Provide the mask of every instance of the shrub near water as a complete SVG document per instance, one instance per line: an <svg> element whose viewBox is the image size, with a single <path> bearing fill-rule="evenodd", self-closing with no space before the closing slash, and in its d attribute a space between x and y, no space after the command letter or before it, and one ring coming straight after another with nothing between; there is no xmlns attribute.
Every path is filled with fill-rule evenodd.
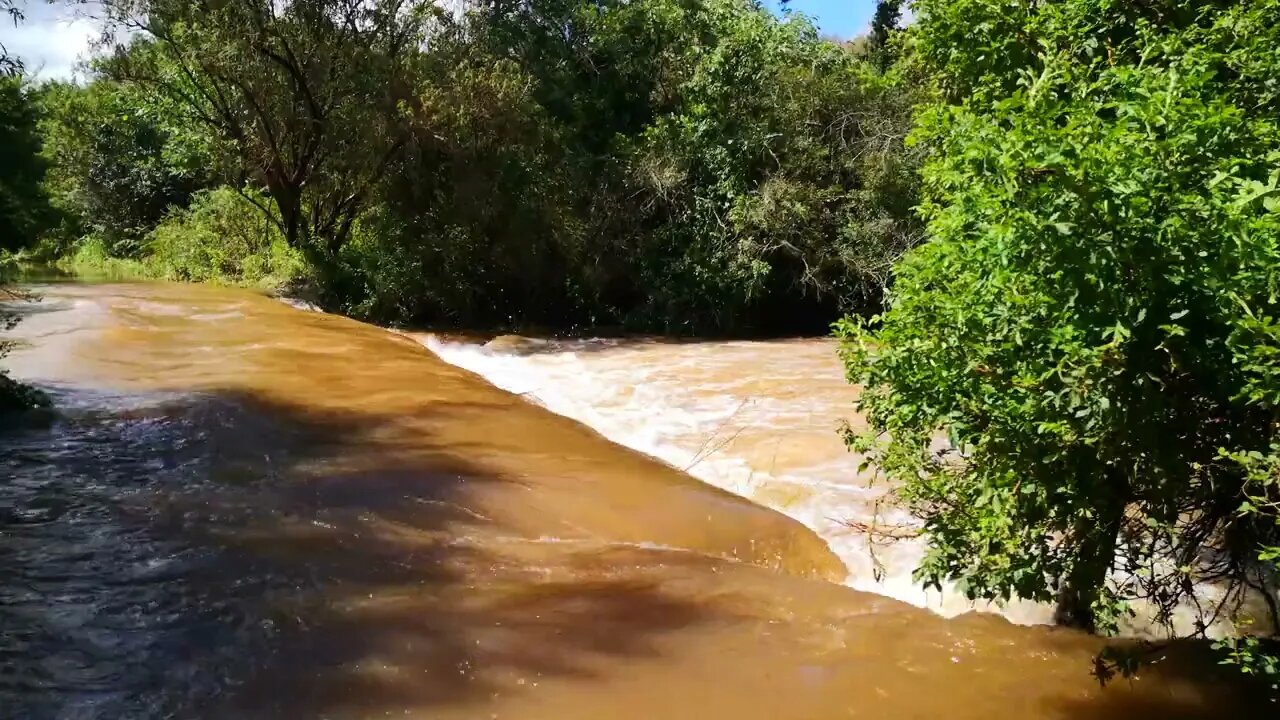
<svg viewBox="0 0 1280 720"><path fill-rule="evenodd" d="M922 118L920 132L938 151L924 172L931 242L908 255L879 328L848 321L840 326L850 379L867 386L861 402L874 430L852 441L902 486L905 500L924 520L931 547L917 574L930 584L953 578L970 597L1058 599L1063 622L1113 630L1132 600L1150 600L1165 621L1201 579L1261 585L1276 562L1280 395L1280 125L1280 4L1274 0L1222 3L1052 1L1032 6L971 0L921 0L919 46L956 102L935 107ZM1269 667L1256 645L1237 644L1232 660L1261 673ZM930 447L938 433L950 434L954 451L938 456ZM1230 594L1223 612L1232 615L1239 595Z"/></svg>
<svg viewBox="0 0 1280 720"><path fill-rule="evenodd" d="M198 193L189 207L172 210L148 237L146 265L150 273L170 279L193 281L219 281L246 284L279 285L301 277L303 267L298 254L289 249L277 227L255 204L228 187Z"/></svg>

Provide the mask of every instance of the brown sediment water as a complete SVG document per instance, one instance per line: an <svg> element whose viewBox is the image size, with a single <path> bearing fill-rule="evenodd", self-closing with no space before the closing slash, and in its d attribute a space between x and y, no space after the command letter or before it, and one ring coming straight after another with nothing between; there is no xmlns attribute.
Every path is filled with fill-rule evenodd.
<svg viewBox="0 0 1280 720"><path fill-rule="evenodd" d="M889 484L847 450L838 430L842 420L857 430L865 427L854 406L858 391L845 380L833 338L807 338L757 341L675 341L647 338L559 340L505 337L483 345L475 339L412 334L439 356L556 413L580 420L619 443L646 452L711 484L793 517L819 535L848 568L846 585L889 596L950 617L977 609L998 613L1021 624L1052 624L1053 607L1019 600L1002 605L972 602L958 592L927 589L911 576L926 550L917 521L894 504Z"/></svg>
<svg viewBox="0 0 1280 720"><path fill-rule="evenodd" d="M15 374L49 387L62 411L0 442L0 717L376 718L732 718L1217 718L1247 712L1242 695L1192 651L1156 664L1139 677L1100 688L1089 670L1102 641L1072 631L1014 626L998 616L971 614L951 619L841 584L848 570L822 539L793 519L700 481L437 359L412 340L340 317L301 311L246 291L163 284L46 286L16 333L30 344L9 359Z"/></svg>
<svg viewBox="0 0 1280 720"><path fill-rule="evenodd" d="M473 338L411 334L437 355L556 413L582 421L618 443L646 452L704 481L790 516L818 534L849 569L844 583L853 588L890 596L949 617L975 610L996 613L1020 624L1053 624L1054 605L1017 599L1004 603L974 602L953 587L927 588L912 577L927 548L920 523L897 503L890 483L846 448L837 428L842 420L857 430L866 428L854 405L859 391L845 380L834 338L675 341L658 338L541 339L504 336L487 343ZM1232 614L1214 612L1225 587L1205 582L1196 587L1197 602L1184 602L1172 612L1171 623L1176 635L1193 635L1203 621L1215 637L1232 629ZM1121 629L1125 636L1164 638L1169 633L1148 603L1134 602L1135 616L1122 620ZM1259 619L1267 617L1265 602L1255 595L1243 610Z"/></svg>

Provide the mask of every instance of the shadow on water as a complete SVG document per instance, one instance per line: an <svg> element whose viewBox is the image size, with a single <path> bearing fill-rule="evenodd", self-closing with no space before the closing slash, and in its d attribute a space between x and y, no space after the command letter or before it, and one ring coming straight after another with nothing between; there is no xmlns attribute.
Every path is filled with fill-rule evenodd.
<svg viewBox="0 0 1280 720"><path fill-rule="evenodd" d="M48 427L18 431L0 439L0 714L15 717L322 717L353 704L362 714L484 699L498 691L490 679L521 675L590 674L584 658L600 654L653 655L652 636L705 620L706 611L638 578L574 580L572 564L602 562L566 553L560 575L496 556L487 545L466 538L504 530L467 507L466 495L479 485L511 482L475 466L379 451L377 439L395 419L331 414L282 406L239 392L223 392L139 407L71 412Z"/></svg>
<svg viewBox="0 0 1280 720"><path fill-rule="evenodd" d="M1132 689L1137 682L1159 679L1165 683L1166 692L1112 692L1103 697L1088 699L1062 699L1054 704L1055 716L1066 719L1087 718L1094 720L1208 720L1212 718L1260 718L1280 716L1280 697L1269 689L1265 680L1260 678L1243 678L1237 670L1220 662L1221 656L1208 641L1192 639L1165 641L1140 651L1146 663L1138 671L1138 680L1116 677L1107 682L1111 690ZM1194 688L1213 690L1206 695L1213 701L1207 708L1204 701L1194 701L1188 693Z"/></svg>

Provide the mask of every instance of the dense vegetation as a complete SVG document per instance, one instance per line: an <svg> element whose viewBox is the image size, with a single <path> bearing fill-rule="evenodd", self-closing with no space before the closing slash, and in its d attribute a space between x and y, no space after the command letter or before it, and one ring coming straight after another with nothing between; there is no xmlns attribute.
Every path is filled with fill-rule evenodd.
<svg viewBox="0 0 1280 720"><path fill-rule="evenodd" d="M835 315L877 307L893 261L922 237L914 213L921 153L904 147L918 86L873 43L859 49L823 40L804 18L782 20L749 0L559 0L476 4L468 14L448 14L430 3L236 0L211 6L175 0L116 0L104 6L122 42L98 59L89 85L52 84L38 90L49 175L46 187L61 215L41 241L44 255L73 257L80 265L122 266L179 279L305 284L324 307L381 322L476 327L593 325L679 332L768 332L822 329Z"/></svg>
<svg viewBox="0 0 1280 720"><path fill-rule="evenodd" d="M1244 591L1253 588L1273 621L1280 525L1280 84L1280 0L916 0L912 28L897 30L903 2L881 2L869 35L845 45L824 40L804 18L778 18L751 0L539 0L475 3L462 15L419 1L107 0L102 5L119 42L96 59L87 85L10 83L0 88L5 246L78 264L183 279L294 286L331 309L381 322L486 327L615 327L687 333L810 331L845 313L843 355L873 429L849 441L897 485L904 502L923 519L931 548L918 575L927 583L955 582L972 597L1056 600L1062 622L1109 632L1140 602L1167 623L1202 581L1231 588L1204 616L1242 616ZM1257 639L1225 640L1229 660L1256 674L1280 670Z"/></svg>
<svg viewBox="0 0 1280 720"><path fill-rule="evenodd" d="M929 241L903 259L886 312L874 321L842 324L850 379L866 386L861 403L874 429L851 441L900 486L903 500L923 519L931 548L917 574L929 584L954 579L972 597L1058 600L1060 621L1110 631L1138 603L1147 603L1166 623L1177 605L1192 603L1195 584L1209 580L1231 587L1223 599L1205 604L1205 618L1240 613L1244 589L1259 590L1266 603L1253 617L1276 622L1274 593L1280 536L1280 115L1280 3L1272 0L1185 2L918 0L913 48L938 85L938 100L918 117L918 137L936 151L922 172ZM1277 661L1243 638L1225 643L1247 670L1277 674ZM937 437L950 437L949 449L938 452Z"/></svg>
<svg viewBox="0 0 1280 720"><path fill-rule="evenodd" d="M40 155L41 141L37 126L37 114L29 91L17 77L5 73L5 68L16 69L17 65L0 63L0 253L24 247L34 242L41 230L49 225L54 215L43 186L45 164ZM0 368L0 415L44 403L38 392L12 380L4 370ZM12 329L19 319L15 307L25 296L3 284L9 269L0 256L0 330ZM12 349L12 343L0 339L0 359Z"/></svg>

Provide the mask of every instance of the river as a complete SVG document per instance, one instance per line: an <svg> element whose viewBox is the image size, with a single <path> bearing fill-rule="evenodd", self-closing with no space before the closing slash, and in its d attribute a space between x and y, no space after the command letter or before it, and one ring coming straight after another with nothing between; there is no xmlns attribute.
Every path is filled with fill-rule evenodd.
<svg viewBox="0 0 1280 720"><path fill-rule="evenodd" d="M844 583L856 589L886 595L949 617L975 610L996 613L1018 624L1053 624L1054 606L1015 599L1001 604L970 601L953 588L927 589L911 577L926 550L919 522L896 505L888 483L846 448L837 430L842 423L865 428L854 406L858 391L845 380L834 338L817 338L758 341L671 341L658 338L557 340L506 336L485 345L474 339L426 334L409 334L446 361L479 374L492 383L556 413L579 420L614 441L654 456L706 482L793 517L820 536L848 569ZM1171 621L1176 635L1192 635L1202 621L1210 624L1210 635L1219 636L1233 630L1230 617L1200 610L1215 607L1224 589L1203 583L1196 588L1200 606L1187 601L1173 611ZM1124 636L1158 639L1168 635L1168 629L1153 620L1155 608L1135 600L1135 616L1120 621ZM1246 611L1266 617L1261 598L1251 597Z"/></svg>
<svg viewBox="0 0 1280 720"><path fill-rule="evenodd" d="M844 581L853 588L890 596L949 617L976 609L997 612L1020 624L1053 624L1053 607L1017 601L1001 606L973 603L958 593L928 590L911 578L925 550L917 533L918 523L895 506L887 485L847 450L838 432L841 422L863 427L853 405L858 393L844 378L833 339L818 338L765 341L673 341L658 339L547 340L507 336L487 346L461 338L423 334L410 334L447 362L476 372L494 384L546 408L589 425L611 440L654 456L702 480L793 517L823 538L849 571Z"/></svg>
<svg viewBox="0 0 1280 720"><path fill-rule="evenodd" d="M1247 712L1238 693L1190 650L1155 665L1135 681L1099 686L1088 672L1102 641L1066 629L1015 626L995 615L972 613L949 619L888 597L848 587L846 563L802 523L676 469L432 356L415 340L340 317L302 311L247 291L166 284L47 285L16 332L29 344L7 360L15 375L48 387L61 411L46 421L0 437L0 718L509 718L559 720L611 718L957 718L1217 718ZM756 444L779 464L826 461L803 449L797 461L746 429L733 442ZM751 490L754 498L794 491L781 471L775 484ZM676 361L685 348L656 348Z"/></svg>

